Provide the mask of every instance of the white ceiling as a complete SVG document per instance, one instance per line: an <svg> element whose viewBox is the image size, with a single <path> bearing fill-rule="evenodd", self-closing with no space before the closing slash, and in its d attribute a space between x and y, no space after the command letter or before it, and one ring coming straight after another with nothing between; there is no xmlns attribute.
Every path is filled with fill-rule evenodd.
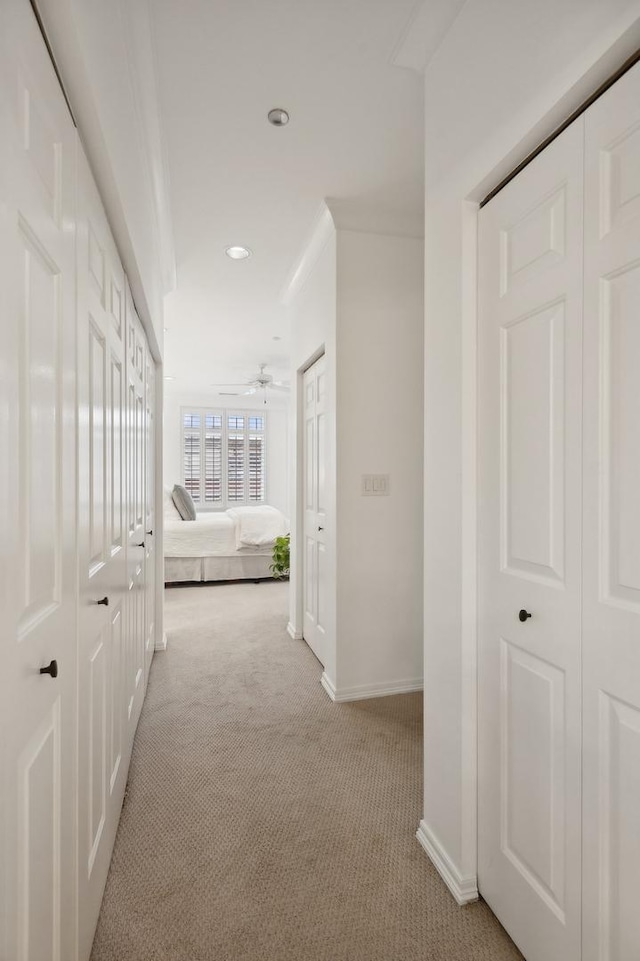
<svg viewBox="0 0 640 961"><path fill-rule="evenodd" d="M443 32L462 3L454 0L306 0L150 0L155 39L161 122L166 142L178 288L166 298L165 373L175 378L171 388L205 388L215 382L244 381L264 361L276 379L288 377L288 332L282 290L316 220L323 199L330 198L370 211L386 211L415 220L423 210L423 76L410 67L423 59L425 42L433 47L439 39L425 24L425 8L432 11L435 33ZM265 119L269 108L286 107L292 119L286 128L274 128ZM225 248L236 243L252 249L251 259L235 262L225 256ZM410 31L417 22L423 39L422 54L416 54L416 34Z"/></svg>

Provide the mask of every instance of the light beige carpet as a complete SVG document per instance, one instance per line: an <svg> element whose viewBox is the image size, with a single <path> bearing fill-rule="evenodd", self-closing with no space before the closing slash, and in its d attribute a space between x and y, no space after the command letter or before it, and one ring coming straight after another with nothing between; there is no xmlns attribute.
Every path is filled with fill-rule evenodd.
<svg viewBox="0 0 640 961"><path fill-rule="evenodd" d="M415 838L422 795L421 695L402 695L349 704L332 704L319 684L321 668L306 645L287 636L287 584L267 582L171 589L167 593L166 624L170 648L154 658L148 693L135 742L128 789L92 954L92 961L427 961L510 961L521 957L484 903L458 908Z"/></svg>

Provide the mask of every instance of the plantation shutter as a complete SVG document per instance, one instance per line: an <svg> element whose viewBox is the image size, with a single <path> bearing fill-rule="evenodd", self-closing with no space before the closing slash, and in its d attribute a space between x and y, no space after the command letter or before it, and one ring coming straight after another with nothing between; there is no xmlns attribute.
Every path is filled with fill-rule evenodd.
<svg viewBox="0 0 640 961"><path fill-rule="evenodd" d="M248 481L249 485L248 498L249 502L256 503L264 502L265 496L265 453L264 418L249 416L248 421L249 432L248 437Z"/></svg>
<svg viewBox="0 0 640 961"><path fill-rule="evenodd" d="M205 418L205 504L221 504L223 499L222 416L218 414L206 413Z"/></svg>
<svg viewBox="0 0 640 961"><path fill-rule="evenodd" d="M266 495L266 417L252 412L231 413L223 411L182 409L182 441L183 482L199 508L222 508L235 505L264 503Z"/></svg>
<svg viewBox="0 0 640 961"><path fill-rule="evenodd" d="M201 503L201 417L200 413L186 412L183 418L183 469L184 485L196 503Z"/></svg>
<svg viewBox="0 0 640 961"><path fill-rule="evenodd" d="M227 425L228 429L227 444L227 498L229 503L243 503L245 498L245 455L244 416L236 415L229 415Z"/></svg>

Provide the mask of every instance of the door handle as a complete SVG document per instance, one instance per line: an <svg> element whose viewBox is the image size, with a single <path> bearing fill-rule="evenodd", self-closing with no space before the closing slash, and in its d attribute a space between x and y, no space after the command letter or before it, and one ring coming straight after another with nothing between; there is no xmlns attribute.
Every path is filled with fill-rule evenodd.
<svg viewBox="0 0 640 961"><path fill-rule="evenodd" d="M320 532L324 531L324 527L320 526L319 525L317 529L319 533Z"/></svg>
<svg viewBox="0 0 640 961"><path fill-rule="evenodd" d="M139 544L135 545L136 547L143 548L145 547L145 543L144 541Z"/></svg>
<svg viewBox="0 0 640 961"><path fill-rule="evenodd" d="M46 674L50 675L53 680L58 676L58 667L57 662L54 658L47 667L40 668L39 673L42 675Z"/></svg>
<svg viewBox="0 0 640 961"><path fill-rule="evenodd" d="M97 600L96 603L98 605L109 606L109 600L108 596L106 596L101 599Z"/></svg>
<svg viewBox="0 0 640 961"><path fill-rule="evenodd" d="M150 531L146 531L146 533L148 536L152 536L153 534L153 530L148 530Z"/></svg>
<svg viewBox="0 0 640 961"><path fill-rule="evenodd" d="M520 609L518 616L520 621L524 623L527 619L532 617L532 614L528 612L524 609Z"/></svg>

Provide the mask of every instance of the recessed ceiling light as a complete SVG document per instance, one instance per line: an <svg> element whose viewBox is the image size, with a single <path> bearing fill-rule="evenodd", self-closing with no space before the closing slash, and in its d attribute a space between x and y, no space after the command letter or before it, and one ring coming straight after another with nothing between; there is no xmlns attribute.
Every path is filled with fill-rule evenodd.
<svg viewBox="0 0 640 961"><path fill-rule="evenodd" d="M268 114L268 119L271 124L275 126L280 127L287 125L290 119L289 114L284 108L272 108Z"/></svg>
<svg viewBox="0 0 640 961"><path fill-rule="evenodd" d="M251 252L248 248L241 246L231 246L225 249L226 255L232 259L237 260L245 259L251 256Z"/></svg>
<svg viewBox="0 0 640 961"><path fill-rule="evenodd" d="M281 339L281 337L277 335L276 335L271 338L275 341L280 341Z"/></svg>

